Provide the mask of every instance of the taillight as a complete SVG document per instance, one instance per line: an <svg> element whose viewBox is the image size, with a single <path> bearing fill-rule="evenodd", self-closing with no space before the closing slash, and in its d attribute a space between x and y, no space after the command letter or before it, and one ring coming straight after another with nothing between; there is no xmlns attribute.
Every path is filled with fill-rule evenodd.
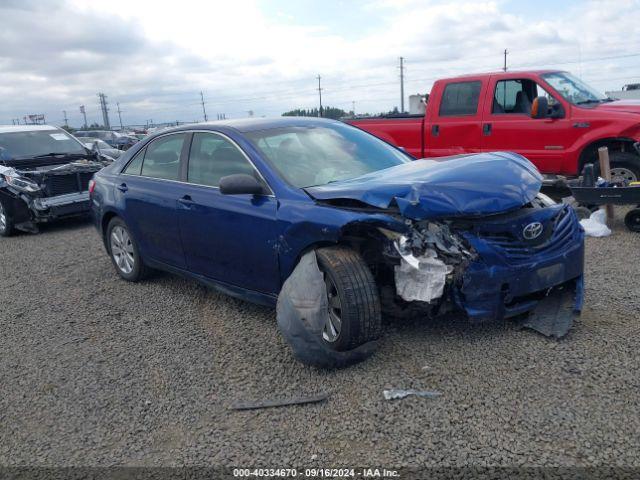
<svg viewBox="0 0 640 480"><path fill-rule="evenodd" d="M94 179L92 179L89 181L88 188L89 194L92 195L94 191L96 183Z"/></svg>

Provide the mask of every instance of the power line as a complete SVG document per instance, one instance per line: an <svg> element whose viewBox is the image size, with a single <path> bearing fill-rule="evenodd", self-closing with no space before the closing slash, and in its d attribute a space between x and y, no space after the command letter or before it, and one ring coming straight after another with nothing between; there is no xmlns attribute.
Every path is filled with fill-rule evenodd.
<svg viewBox="0 0 640 480"><path fill-rule="evenodd" d="M399 59L400 63L399 67L400 71L400 106L401 104L400 112L404 114L404 67L403 63L404 61L404 57L400 56Z"/></svg>
<svg viewBox="0 0 640 480"><path fill-rule="evenodd" d="M318 82L318 88L317 88L319 96L319 104L318 117L322 117L322 95L321 80L321 76L318 74L317 78Z"/></svg>
<svg viewBox="0 0 640 480"><path fill-rule="evenodd" d="M105 129L110 130L111 128L108 114L107 97L104 93L98 93L101 108L103 117L103 124Z"/></svg>
<svg viewBox="0 0 640 480"><path fill-rule="evenodd" d="M119 106L119 102L116 103L117 107L117 110L119 119L120 127L121 131L124 130L121 116L121 111Z"/></svg>
<svg viewBox="0 0 640 480"><path fill-rule="evenodd" d="M205 103L204 98L202 90L200 93L201 97L201 101L204 118L204 121L207 122L208 120L207 113L206 115Z"/></svg>

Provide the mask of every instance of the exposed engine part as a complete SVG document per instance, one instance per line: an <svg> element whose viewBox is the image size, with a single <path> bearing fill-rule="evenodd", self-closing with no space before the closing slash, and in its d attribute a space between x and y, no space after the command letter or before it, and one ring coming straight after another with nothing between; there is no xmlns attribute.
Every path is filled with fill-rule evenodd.
<svg viewBox="0 0 640 480"><path fill-rule="evenodd" d="M412 227L406 236L402 235L396 238L394 242L395 248L401 257L400 264L394 267L396 292L403 300L429 302L442 297L448 280L452 278L455 271L463 270L469 260L474 257L470 247L466 246L464 240L452 232L447 224L436 222L420 222L412 223Z"/></svg>

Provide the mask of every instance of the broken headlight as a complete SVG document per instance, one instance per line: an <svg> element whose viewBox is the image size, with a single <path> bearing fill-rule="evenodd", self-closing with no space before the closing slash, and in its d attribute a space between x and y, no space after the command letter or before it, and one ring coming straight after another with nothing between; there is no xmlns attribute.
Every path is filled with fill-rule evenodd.
<svg viewBox="0 0 640 480"><path fill-rule="evenodd" d="M3 176L7 184L21 191L32 193L36 192L40 190L40 186L32 181L16 175L10 175L4 174Z"/></svg>

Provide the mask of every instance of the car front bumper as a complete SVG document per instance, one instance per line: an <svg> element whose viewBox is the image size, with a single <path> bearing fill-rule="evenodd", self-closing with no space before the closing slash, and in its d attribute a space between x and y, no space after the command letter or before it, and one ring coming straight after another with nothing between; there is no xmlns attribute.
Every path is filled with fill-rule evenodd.
<svg viewBox="0 0 640 480"><path fill-rule="evenodd" d="M463 274L461 285L453 291L453 295L456 305L464 310L472 321L480 321L509 318L534 310L540 301L560 290L572 289L574 293L574 311L581 311L583 299L584 233L571 212L572 232L563 239L564 245L549 252L516 262L501 261L496 249L479 241L475 243L486 253L470 264Z"/></svg>
<svg viewBox="0 0 640 480"><path fill-rule="evenodd" d="M85 214L90 212L90 206L89 191L67 194L50 197L37 198L28 203L34 217L35 222L44 222L60 218Z"/></svg>

